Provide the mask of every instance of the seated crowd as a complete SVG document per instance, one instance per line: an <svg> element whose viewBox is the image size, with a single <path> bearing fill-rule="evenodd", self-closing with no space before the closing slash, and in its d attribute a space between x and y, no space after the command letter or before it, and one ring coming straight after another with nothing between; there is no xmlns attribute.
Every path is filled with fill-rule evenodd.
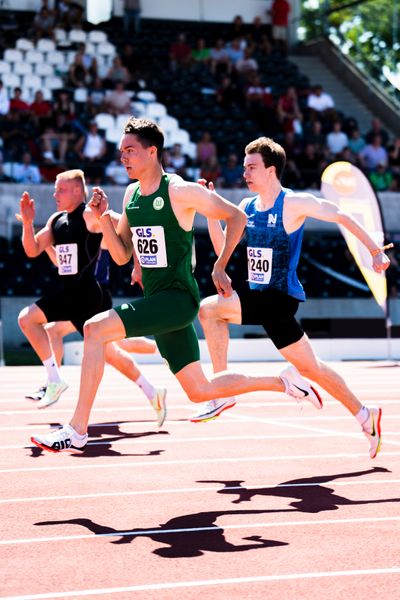
<svg viewBox="0 0 400 600"><path fill-rule="evenodd" d="M170 42L165 67L172 84L184 80L188 75L208 82L207 92L211 98L213 115L226 117L236 112L243 120L231 120L228 138L240 131L241 149L253 137L264 134L273 137L285 147L288 162L284 185L298 189L319 189L322 170L336 160L346 160L360 167L367 175L377 191L400 190L400 139L392 140L377 118L373 120L370 131L360 132L355 118L341 114L336 108L334 99L320 85L308 86L301 78L297 84L274 86L266 76L264 66L274 63L278 73L280 50L268 26L258 16L251 25L245 25L240 17L236 17L232 24L213 40L203 36L194 36L190 43L186 32L179 32ZM53 182L56 175L63 170L79 167L84 169L89 184L111 184L124 185L129 181L119 162L116 143L107 141L104 133L95 122L96 115L106 112L114 116L136 113L132 100L143 85L150 90L159 68L157 61L141 61L133 39L115 41L117 51L106 72L100 73L96 58L81 41L77 45L73 60L64 76L64 88L54 91L51 99L45 99L41 90L37 90L32 101L26 100L20 87L16 87L10 97L0 80L0 126L2 146L0 150L0 181L12 181L28 183ZM196 146L196 156L187 156L181 143L172 143L164 152L165 171L178 173L189 180L201 176L223 188L244 188L239 147L229 143L220 134L218 121L205 120L202 128L197 125L191 133ZM64 2L58 15L52 14L44 1L30 33L32 40L51 37L54 27L83 27L82 15ZM87 99L81 102L76 100L75 91L80 88L87 90ZM173 115L174 106L165 102ZM248 123L250 138L246 138ZM282 52L281 61L287 61Z"/></svg>

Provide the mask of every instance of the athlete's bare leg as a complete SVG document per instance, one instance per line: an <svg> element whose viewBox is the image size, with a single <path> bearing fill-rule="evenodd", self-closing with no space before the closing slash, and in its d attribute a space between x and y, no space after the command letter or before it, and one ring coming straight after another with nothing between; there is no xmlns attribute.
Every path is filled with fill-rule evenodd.
<svg viewBox="0 0 400 600"><path fill-rule="evenodd" d="M51 357L52 353L48 337L43 325L47 323L46 317L41 309L35 304L33 304L28 307L25 307L20 313L18 319L19 326L30 343L32 347L42 362L43 362Z"/></svg>
<svg viewBox="0 0 400 600"><path fill-rule="evenodd" d="M145 337L134 337L132 338L127 338L120 340L116 342L119 347L128 352L132 353L147 354L151 354L156 352L157 348L155 341Z"/></svg>
<svg viewBox="0 0 400 600"><path fill-rule="evenodd" d="M61 366L62 361L64 352L63 337L72 333L76 331L74 325L69 321L59 321L45 324L45 329L50 341L51 349L52 347L53 354L56 359L58 366Z"/></svg>
<svg viewBox="0 0 400 600"><path fill-rule="evenodd" d="M296 367L303 377L307 378L315 382L331 395L338 400L355 416L363 406L355 395L351 391L340 375L317 357L307 335L304 335L300 340L284 348L279 350L282 355L285 359Z"/></svg>

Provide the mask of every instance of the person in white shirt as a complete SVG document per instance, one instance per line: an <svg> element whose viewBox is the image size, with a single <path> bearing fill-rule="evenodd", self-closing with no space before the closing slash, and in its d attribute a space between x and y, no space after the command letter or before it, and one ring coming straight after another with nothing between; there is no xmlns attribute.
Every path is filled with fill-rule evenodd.
<svg viewBox="0 0 400 600"><path fill-rule="evenodd" d="M310 116L312 120L332 120L336 118L335 104L331 95L324 91L322 85L315 85L307 100L307 105L310 112Z"/></svg>
<svg viewBox="0 0 400 600"><path fill-rule="evenodd" d="M341 153L348 144L349 141L346 133L342 131L342 126L340 121L335 121L333 124L333 129L327 136L327 145L331 154L335 156Z"/></svg>
<svg viewBox="0 0 400 600"><path fill-rule="evenodd" d="M37 166L31 163L31 155L29 152L25 152L22 157L22 162L14 164L12 177L19 183L41 183L41 177L40 172Z"/></svg>

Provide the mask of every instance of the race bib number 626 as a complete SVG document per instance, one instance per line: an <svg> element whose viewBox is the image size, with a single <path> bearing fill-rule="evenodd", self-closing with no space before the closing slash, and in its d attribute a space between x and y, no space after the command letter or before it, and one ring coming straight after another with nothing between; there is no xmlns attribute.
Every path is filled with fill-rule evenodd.
<svg viewBox="0 0 400 600"><path fill-rule="evenodd" d="M161 226L150 226L146 227L132 227L132 238L136 254L141 266L145 268L158 268L167 267L166 243L165 242L164 228Z"/></svg>
<svg viewBox="0 0 400 600"><path fill-rule="evenodd" d="M271 248L260 248L248 247L247 250L248 272L248 281L252 283L267 284L270 282L272 271L272 257L273 253Z"/></svg>

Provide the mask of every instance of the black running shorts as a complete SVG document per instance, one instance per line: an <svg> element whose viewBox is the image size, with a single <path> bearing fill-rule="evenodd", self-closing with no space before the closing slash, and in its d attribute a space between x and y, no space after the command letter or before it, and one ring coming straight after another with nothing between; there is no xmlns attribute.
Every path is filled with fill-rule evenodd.
<svg viewBox="0 0 400 600"><path fill-rule="evenodd" d="M237 292L241 302L242 320L242 325L261 325L265 330L277 349L282 349L299 340L305 334L295 317L300 302L293 297L278 290L272 288L261 291L257 290L243 289Z"/></svg>

